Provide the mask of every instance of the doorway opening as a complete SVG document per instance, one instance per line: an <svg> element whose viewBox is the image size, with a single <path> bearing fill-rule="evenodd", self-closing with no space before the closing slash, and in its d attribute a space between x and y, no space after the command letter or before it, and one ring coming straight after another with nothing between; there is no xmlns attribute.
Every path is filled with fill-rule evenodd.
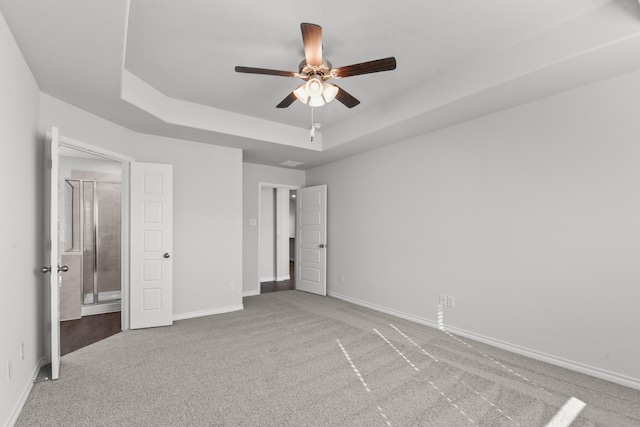
<svg viewBox="0 0 640 427"><path fill-rule="evenodd" d="M59 248L62 265L69 267L60 277L60 350L63 355L118 333L122 330L123 260L122 254L123 240L123 163L69 147L61 147L59 154Z"/></svg>
<svg viewBox="0 0 640 427"><path fill-rule="evenodd" d="M297 187L260 184L260 198L259 209L260 213L259 226L259 293L289 290L295 289L296 235Z"/></svg>

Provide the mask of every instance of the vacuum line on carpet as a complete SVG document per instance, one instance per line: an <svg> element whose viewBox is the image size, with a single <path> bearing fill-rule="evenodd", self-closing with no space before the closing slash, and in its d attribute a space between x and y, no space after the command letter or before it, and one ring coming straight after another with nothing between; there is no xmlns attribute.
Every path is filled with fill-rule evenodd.
<svg viewBox="0 0 640 427"><path fill-rule="evenodd" d="M492 362L513 375L521 379L532 386L537 388L544 392L553 397L562 397L557 394L551 392L535 382L527 378L510 368L498 361L492 357L481 351L476 349L468 343L452 334L447 331L442 331L446 334L464 345L469 348L475 351Z"/></svg>
<svg viewBox="0 0 640 427"><path fill-rule="evenodd" d="M466 386L466 387L483 400L502 416L508 420L514 423L515 426L519 427L521 425L513 419L513 418L509 416L493 402L476 390L468 383L463 379L459 377L458 381ZM402 336L415 346L423 353L436 362L440 363L440 361L426 351L419 345L409 337L403 332L392 324L389 325L395 330ZM446 371L452 376L456 379L456 375L443 361L442 363L445 367Z"/></svg>
<svg viewBox="0 0 640 427"><path fill-rule="evenodd" d="M542 386L518 373L492 357L481 351L476 349L465 341L457 337L449 332L444 330L443 323L441 329L446 334L464 345L470 349L472 349L481 355L494 363L513 375L521 379L532 386L555 398L560 396L559 395L548 390ZM573 411L579 407L575 415L576 417L583 408L579 406L580 404L587 405L575 398L571 397L567 403L562 407L556 416L563 414L565 411ZM575 417L567 424L552 424L556 417L547 425L550 426L569 426ZM566 410L565 409L570 402L570 409ZM573 399L580 403L575 403L572 399ZM561 421L564 419L564 415L562 415Z"/></svg>
<svg viewBox="0 0 640 427"><path fill-rule="evenodd" d="M427 381L430 385L433 388L453 407L461 414L472 424L476 424L474 420L468 415L456 404L434 383L431 380L427 379ZM421 371L390 342L387 338L376 329L372 329L390 346L417 372Z"/></svg>
<svg viewBox="0 0 640 427"><path fill-rule="evenodd" d="M425 350L405 334L392 324L389 325L395 330L402 336L415 346L423 353L436 362L439 362L439 360Z"/></svg>
<svg viewBox="0 0 640 427"><path fill-rule="evenodd" d="M419 372L420 370L401 352L383 335L376 329L372 329L390 346L396 351L396 353L400 355L414 370Z"/></svg>
<svg viewBox="0 0 640 427"><path fill-rule="evenodd" d="M357 368L346 350L342 344L339 339L336 339L337 342L347 360L361 382L365 389L367 393L371 393L371 391ZM389 421L386 415L380 406L376 404L376 407L379 413L384 420L387 426L391 427L393 425Z"/></svg>
<svg viewBox="0 0 640 427"><path fill-rule="evenodd" d="M555 398L560 396L556 393L553 393L542 386L518 373L492 357L481 351L476 349L468 343L452 334L444 329L444 315L442 305L438 305L438 321L439 329L446 334L461 343L465 346L475 351L513 375L521 379L532 386ZM563 406L547 426L548 427L563 426L569 426L580 412L586 404L578 399L571 397L567 403ZM558 423L554 423L557 417L560 417ZM564 420L570 418L570 421L566 423Z"/></svg>

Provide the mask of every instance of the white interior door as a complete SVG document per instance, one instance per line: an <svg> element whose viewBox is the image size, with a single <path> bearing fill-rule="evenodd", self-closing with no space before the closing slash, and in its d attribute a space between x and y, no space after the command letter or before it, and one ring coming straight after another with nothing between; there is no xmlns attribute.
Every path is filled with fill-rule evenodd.
<svg viewBox="0 0 640 427"><path fill-rule="evenodd" d="M172 165L132 162L131 167L131 274L130 297L130 328L133 329L171 325L173 321L172 298L172 185Z"/></svg>
<svg viewBox="0 0 640 427"><path fill-rule="evenodd" d="M326 295L326 254L327 244L326 240L327 198L327 185L320 185L298 189L298 233L296 245L297 249L296 268L296 289L320 295Z"/></svg>
<svg viewBox="0 0 640 427"><path fill-rule="evenodd" d="M58 160L59 141L58 128L54 127L49 135L47 148L49 169L46 173L49 198L46 226L49 242L47 246L48 257L46 261L47 265L42 267L41 271L48 274L48 289L47 293L49 297L48 340L51 363L51 379L59 379L60 357L60 314L59 309L60 275L61 270L59 252L58 194Z"/></svg>

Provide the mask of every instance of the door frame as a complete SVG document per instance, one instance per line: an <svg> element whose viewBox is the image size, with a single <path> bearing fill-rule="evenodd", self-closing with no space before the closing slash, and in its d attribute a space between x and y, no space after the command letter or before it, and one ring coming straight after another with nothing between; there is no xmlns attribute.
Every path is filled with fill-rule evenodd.
<svg viewBox="0 0 640 427"><path fill-rule="evenodd" d="M258 182L258 211L257 224L258 242L257 249L258 253L257 262L257 289L254 295L261 295L260 280L260 270L262 257L261 252L261 239L262 197L262 188L276 188L292 190L297 190L303 187L294 185L269 183L263 182ZM296 236L298 229L298 225L296 221Z"/></svg>
<svg viewBox="0 0 640 427"><path fill-rule="evenodd" d="M122 163L122 210L121 233L121 330L129 329L130 319L129 313L130 271L130 248L129 246L130 234L130 164L136 160L132 157L108 150L66 137L59 135L59 147L64 147L76 150L109 160ZM47 136L50 137L50 132L47 132Z"/></svg>

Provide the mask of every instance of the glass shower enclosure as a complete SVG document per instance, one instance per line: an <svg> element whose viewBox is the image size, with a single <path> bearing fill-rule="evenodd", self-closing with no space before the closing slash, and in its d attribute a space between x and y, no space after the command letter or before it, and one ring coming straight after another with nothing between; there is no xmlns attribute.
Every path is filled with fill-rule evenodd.
<svg viewBox="0 0 640 427"><path fill-rule="evenodd" d="M120 310L121 296L121 228L122 190L120 182L115 182L79 179L65 179L65 226L64 251L68 253L79 253L81 257L81 294L82 315L101 313Z"/></svg>

